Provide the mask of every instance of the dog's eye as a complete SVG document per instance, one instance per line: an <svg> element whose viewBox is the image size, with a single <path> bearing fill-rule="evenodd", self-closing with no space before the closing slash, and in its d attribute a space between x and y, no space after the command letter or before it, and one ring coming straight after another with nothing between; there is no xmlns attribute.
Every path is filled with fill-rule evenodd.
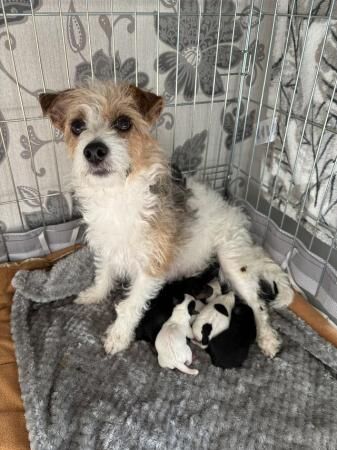
<svg viewBox="0 0 337 450"><path fill-rule="evenodd" d="M127 131L131 128L132 124L131 120L129 117L125 116L120 116L113 122L112 127L120 131Z"/></svg>
<svg viewBox="0 0 337 450"><path fill-rule="evenodd" d="M79 135L86 129L86 126L84 121L80 119L75 119L77 120L72 121L71 126L71 130L73 134L78 136Z"/></svg>

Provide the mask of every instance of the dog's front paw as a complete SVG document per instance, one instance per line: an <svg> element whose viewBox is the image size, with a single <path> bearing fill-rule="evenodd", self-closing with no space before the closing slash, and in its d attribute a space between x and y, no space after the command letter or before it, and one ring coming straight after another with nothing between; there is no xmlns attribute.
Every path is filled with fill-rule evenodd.
<svg viewBox="0 0 337 450"><path fill-rule="evenodd" d="M282 345L282 341L278 333L273 329L268 329L270 330L266 330L257 338L257 342L261 350L265 355L266 356L273 359L280 350Z"/></svg>
<svg viewBox="0 0 337 450"><path fill-rule="evenodd" d="M132 340L132 334L121 328L115 323L107 328L105 339L104 337L103 342L106 353L113 355L128 348Z"/></svg>
<svg viewBox="0 0 337 450"><path fill-rule="evenodd" d="M77 304L89 305L90 304L96 304L101 303L104 297L100 295L100 294L95 287L96 286L92 286L88 288L80 292L80 293L74 302Z"/></svg>

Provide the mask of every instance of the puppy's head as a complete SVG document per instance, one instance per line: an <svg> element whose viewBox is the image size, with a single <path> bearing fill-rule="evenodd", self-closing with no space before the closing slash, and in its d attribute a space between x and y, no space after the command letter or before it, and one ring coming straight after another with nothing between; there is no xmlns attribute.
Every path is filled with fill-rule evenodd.
<svg viewBox="0 0 337 450"><path fill-rule="evenodd" d="M39 99L44 115L48 116L56 128L63 132L65 141L69 152L74 161L74 170L75 176L79 177L82 183L109 183L114 179L125 179L130 172L139 170L148 164L155 147L150 135L150 128L159 116L163 107L163 99L152 93L144 91L134 86L126 84L114 84L110 82L96 82L86 87L76 88L54 93L41 94Z"/></svg>

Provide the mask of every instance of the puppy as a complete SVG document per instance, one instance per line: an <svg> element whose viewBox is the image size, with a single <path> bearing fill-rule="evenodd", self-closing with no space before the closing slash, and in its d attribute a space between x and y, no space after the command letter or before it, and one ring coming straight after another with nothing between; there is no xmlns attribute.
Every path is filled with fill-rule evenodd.
<svg viewBox="0 0 337 450"><path fill-rule="evenodd" d="M55 93L41 94L39 98L43 112L63 134L73 163L73 183L87 228L86 235L88 244L95 256L96 273L93 285L78 295L77 303L86 304L101 302L114 287L117 279L125 276L131 280L131 288L127 297L116 306L117 319L107 330L104 343L106 352L113 354L127 348L134 337L136 328L150 299L154 298L166 282L190 276L203 270L212 258L218 258L222 272L233 288L253 309L257 327L257 342L266 356L273 357L280 348L280 339L270 324L267 309L261 310L258 279L273 280L278 284L278 297L274 305L281 308L289 305L293 296L286 274L259 247L254 245L248 230L249 220L239 208L231 205L216 192L192 179L187 180L186 186L173 178L165 153L151 135L151 128L160 115L164 105L163 98L130 85L94 82L90 85Z"/></svg>
<svg viewBox="0 0 337 450"><path fill-rule="evenodd" d="M135 332L136 340L143 340L149 342L154 345L157 336L162 326L170 317L173 311L174 307L184 300L185 294L189 294L196 299L194 305L195 312L201 309L203 304L197 298L204 302L213 290L206 284L213 279L218 270L217 265L211 265L203 272L194 277L186 278L166 284L155 298L150 301L140 322L137 327ZM190 308L192 313L193 303L191 300Z"/></svg>
<svg viewBox="0 0 337 450"><path fill-rule="evenodd" d="M230 292L224 295L212 296L211 300L207 302L207 305L203 308L194 321L192 330L194 338L203 348L207 347L209 341L228 328L231 320L231 312L235 303L234 292Z"/></svg>
<svg viewBox="0 0 337 450"><path fill-rule="evenodd" d="M208 285L211 289L211 295L206 299L206 303L208 303L212 301L215 298L222 294L222 291L220 281L218 280L218 276L215 277L215 278L208 283Z"/></svg>
<svg viewBox="0 0 337 450"><path fill-rule="evenodd" d="M193 369L186 367L192 363L192 352L189 346L188 346L186 338L192 338L193 336L191 326L192 314L191 314L195 307L195 301L193 297L187 294L186 294L183 302L175 307L170 318L162 327L155 341L155 347L158 353L158 363L162 368L177 369L184 373L191 375L196 375L199 373L197 369Z"/></svg>
<svg viewBox="0 0 337 450"><path fill-rule="evenodd" d="M235 301L235 305L232 311L230 324L228 329L225 330L214 338L210 340L206 349L207 352L210 356L213 365L223 368L236 368L241 367L248 355L250 346L256 340L256 329L253 311L248 305L242 303L240 299L236 296Z"/></svg>

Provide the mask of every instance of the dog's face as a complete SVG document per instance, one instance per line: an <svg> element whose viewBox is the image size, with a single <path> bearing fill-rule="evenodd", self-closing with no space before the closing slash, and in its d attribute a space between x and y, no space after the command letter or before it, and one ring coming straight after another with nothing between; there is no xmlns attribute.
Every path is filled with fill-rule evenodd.
<svg viewBox="0 0 337 450"><path fill-rule="evenodd" d="M124 180L130 172L135 171L146 165L151 155L151 148L153 144L150 135L150 127L160 115L163 107L163 99L150 92L146 92L134 86L125 84L119 85L108 82L104 83L96 83L91 86L66 90L61 92L41 94L39 98L43 113L50 118L54 126L63 132L65 141L70 154L74 161L73 167L74 173L83 183L111 183L112 179Z"/></svg>

